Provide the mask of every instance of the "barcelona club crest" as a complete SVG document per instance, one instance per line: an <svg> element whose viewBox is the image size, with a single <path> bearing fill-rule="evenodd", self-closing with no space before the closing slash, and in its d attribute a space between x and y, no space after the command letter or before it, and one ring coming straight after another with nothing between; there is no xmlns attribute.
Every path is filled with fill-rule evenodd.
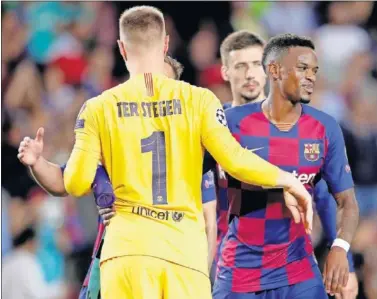
<svg viewBox="0 0 377 299"><path fill-rule="evenodd" d="M318 144L305 144L304 147L304 154L305 158L309 161L314 162L318 160L320 156L320 145Z"/></svg>
<svg viewBox="0 0 377 299"><path fill-rule="evenodd" d="M173 212L172 214L172 218L175 222L179 222L183 219L184 215L184 213L180 212Z"/></svg>

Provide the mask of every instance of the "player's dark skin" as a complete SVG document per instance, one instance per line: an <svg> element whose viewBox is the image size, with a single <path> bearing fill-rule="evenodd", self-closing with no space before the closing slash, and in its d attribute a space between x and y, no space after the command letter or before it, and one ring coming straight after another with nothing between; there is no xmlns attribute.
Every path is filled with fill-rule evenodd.
<svg viewBox="0 0 377 299"><path fill-rule="evenodd" d="M297 122L300 117L302 109L300 103L309 103L312 92L313 94L318 68L318 63L315 51L310 48L304 47L293 47L279 56L271 59L267 67L267 72L269 77L271 89L267 99L263 104L262 108L266 116L281 130L288 130ZM358 224L359 213L354 191L354 187L333 195L337 202L337 229L338 231L337 238L341 238L351 244ZM349 268L345 249L334 246L330 251L325 264L323 274L323 279L325 286L327 292L331 294L340 293L342 287L346 286L348 280Z"/></svg>

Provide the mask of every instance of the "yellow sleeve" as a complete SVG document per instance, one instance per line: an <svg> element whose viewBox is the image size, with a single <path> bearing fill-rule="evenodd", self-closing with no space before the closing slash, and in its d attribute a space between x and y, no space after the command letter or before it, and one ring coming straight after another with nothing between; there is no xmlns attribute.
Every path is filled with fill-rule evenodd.
<svg viewBox="0 0 377 299"><path fill-rule="evenodd" d="M220 102L212 92L206 90L202 97L202 102L204 106L202 117L202 126L201 130L202 142L204 146L225 171L235 178L246 183L251 184L272 187L276 186L279 170L279 168L264 160L250 151L243 148L232 135L228 129L224 111Z"/></svg>
<svg viewBox="0 0 377 299"><path fill-rule="evenodd" d="M88 100L81 109L78 116L75 127L75 143L66 167L64 173L64 183L67 193L73 196L78 197L82 196L89 192L96 173L97 166L100 161L101 154L101 150L98 126L94 112L92 100Z"/></svg>

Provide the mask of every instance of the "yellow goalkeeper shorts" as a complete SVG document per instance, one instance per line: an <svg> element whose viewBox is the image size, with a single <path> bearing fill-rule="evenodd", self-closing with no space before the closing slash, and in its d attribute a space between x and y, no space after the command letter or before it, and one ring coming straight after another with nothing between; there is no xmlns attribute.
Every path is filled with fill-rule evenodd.
<svg viewBox="0 0 377 299"><path fill-rule="evenodd" d="M107 260L101 263L100 273L101 277L101 298L104 299L164 299L211 299L211 288L209 278L200 272L157 258L146 256L123 256Z"/></svg>

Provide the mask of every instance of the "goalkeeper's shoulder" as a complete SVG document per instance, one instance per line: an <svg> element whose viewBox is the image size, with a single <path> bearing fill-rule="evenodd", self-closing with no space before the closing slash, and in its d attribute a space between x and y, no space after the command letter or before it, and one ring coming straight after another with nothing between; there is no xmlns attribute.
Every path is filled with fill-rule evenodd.
<svg viewBox="0 0 377 299"><path fill-rule="evenodd" d="M192 96L192 100L197 106L201 107L203 112L205 111L209 108L215 106L222 109L222 105L220 101L214 93L210 90L206 88L200 87L193 85L190 84L190 92Z"/></svg>
<svg viewBox="0 0 377 299"><path fill-rule="evenodd" d="M82 109L87 107L92 111L101 111L105 106L110 105L116 104L121 94L125 92L125 84L123 83L111 88L106 90L97 96L91 98L87 100L84 104Z"/></svg>

